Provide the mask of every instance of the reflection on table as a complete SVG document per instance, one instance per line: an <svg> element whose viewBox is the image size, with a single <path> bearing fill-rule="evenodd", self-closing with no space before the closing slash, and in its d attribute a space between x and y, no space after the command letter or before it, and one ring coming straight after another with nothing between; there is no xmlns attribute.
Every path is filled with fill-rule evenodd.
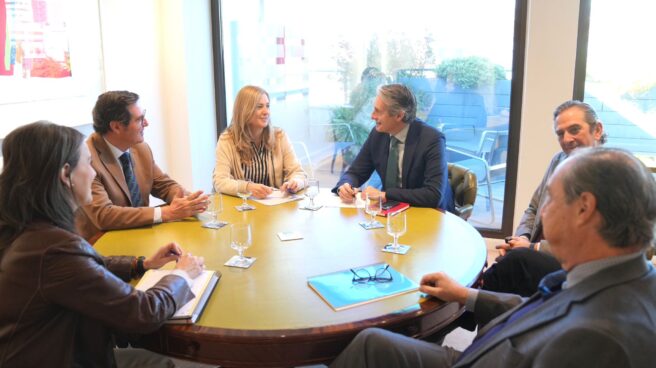
<svg viewBox="0 0 656 368"><path fill-rule="evenodd" d="M335 312L307 286L307 277L382 262L417 282L428 272L444 271L463 284L471 285L482 270L487 255L483 239L473 227L454 215L427 208L411 208L407 210L408 232L401 237L401 242L413 246L405 256L382 252L381 248L392 240L384 229L364 230L357 224L367 218L362 209L325 207L317 211L298 210L303 203L298 201L270 207L250 201L257 208L253 211L239 212L233 208L241 202L239 198L223 196L224 209L218 218L231 223L247 222L252 225L253 245L245 253L258 259L249 269L225 267L224 263L236 253L230 246L230 227L217 230L202 228L201 223L194 219L137 229L108 232L97 241L95 248L103 255L151 255L159 246L174 240L192 254L204 256L207 268L219 270L223 275L199 321L193 326L166 326L143 340L147 348L181 358L232 366L288 366L330 362L361 329L374 326L386 328L411 336L421 337L433 333L462 314L462 307L454 303L446 304L434 299L422 299L419 292L402 295L341 311ZM285 231L300 231L304 239L282 242L276 234Z"/></svg>

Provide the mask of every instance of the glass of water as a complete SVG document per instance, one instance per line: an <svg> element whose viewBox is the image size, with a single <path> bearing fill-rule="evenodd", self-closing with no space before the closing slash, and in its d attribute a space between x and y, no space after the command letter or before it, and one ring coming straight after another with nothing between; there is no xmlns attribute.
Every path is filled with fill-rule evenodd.
<svg viewBox="0 0 656 368"><path fill-rule="evenodd" d="M241 205L235 207L237 210L242 211L254 210L256 208L253 206L248 204L247 202L247 198L249 198L252 194L252 193L249 187L250 182L248 181L242 185L238 185L238 189L237 194L238 197L242 198L243 201Z"/></svg>
<svg viewBox="0 0 656 368"><path fill-rule="evenodd" d="M305 209L312 210L317 210L323 206L314 203L314 199L319 193L319 180L315 179L308 179L306 183L305 196L309 198L310 203L304 207Z"/></svg>
<svg viewBox="0 0 656 368"><path fill-rule="evenodd" d="M205 227L214 228L220 228L226 225L228 222L219 221L218 218L219 214L223 211L223 206L222 197L221 193L212 193L208 198L208 204L206 214L210 216L210 220L205 223Z"/></svg>
<svg viewBox="0 0 656 368"><path fill-rule="evenodd" d="M252 236L251 225L247 223L242 223L238 224L231 224L231 239L230 244L231 248L237 251L239 259L237 261L239 265L247 265L250 263L248 258L244 256L244 251L250 247L252 243Z"/></svg>
<svg viewBox="0 0 656 368"><path fill-rule="evenodd" d="M376 216L381 212L382 202L382 197L379 193L373 194L366 193L365 198L365 212L371 216L370 222L366 223L366 228L370 229L382 227L384 226L377 221L376 220Z"/></svg>
<svg viewBox="0 0 656 368"><path fill-rule="evenodd" d="M393 252L398 252L402 246L398 242L399 237L405 234L407 229L406 216L405 210L400 212L389 213L387 217L387 234L393 237L393 243L386 248Z"/></svg>

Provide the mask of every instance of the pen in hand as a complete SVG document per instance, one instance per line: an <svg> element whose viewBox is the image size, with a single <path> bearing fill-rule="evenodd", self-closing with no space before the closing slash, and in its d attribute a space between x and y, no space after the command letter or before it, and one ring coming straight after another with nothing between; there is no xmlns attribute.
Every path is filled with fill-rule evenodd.
<svg viewBox="0 0 656 368"><path fill-rule="evenodd" d="M357 187L353 188L352 189L352 203L357 203L357 197L360 192L360 189Z"/></svg>

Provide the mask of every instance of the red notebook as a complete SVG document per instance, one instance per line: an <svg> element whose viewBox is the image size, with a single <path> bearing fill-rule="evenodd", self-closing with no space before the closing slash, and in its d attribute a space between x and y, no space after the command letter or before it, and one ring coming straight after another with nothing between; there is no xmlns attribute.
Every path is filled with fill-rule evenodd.
<svg viewBox="0 0 656 368"><path fill-rule="evenodd" d="M390 213L400 212L405 210L410 207L410 203L401 202L390 200L389 200L382 204L382 211L377 215L380 216L385 217Z"/></svg>

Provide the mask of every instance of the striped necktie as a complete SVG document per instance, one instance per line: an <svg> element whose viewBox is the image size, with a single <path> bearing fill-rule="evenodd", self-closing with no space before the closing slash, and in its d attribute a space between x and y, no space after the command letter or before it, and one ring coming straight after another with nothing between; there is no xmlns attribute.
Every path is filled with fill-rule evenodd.
<svg viewBox="0 0 656 368"><path fill-rule="evenodd" d="M119 158L130 194L130 196L132 207L140 207L142 203L141 198L140 190L132 169L131 157L129 152L124 152Z"/></svg>

